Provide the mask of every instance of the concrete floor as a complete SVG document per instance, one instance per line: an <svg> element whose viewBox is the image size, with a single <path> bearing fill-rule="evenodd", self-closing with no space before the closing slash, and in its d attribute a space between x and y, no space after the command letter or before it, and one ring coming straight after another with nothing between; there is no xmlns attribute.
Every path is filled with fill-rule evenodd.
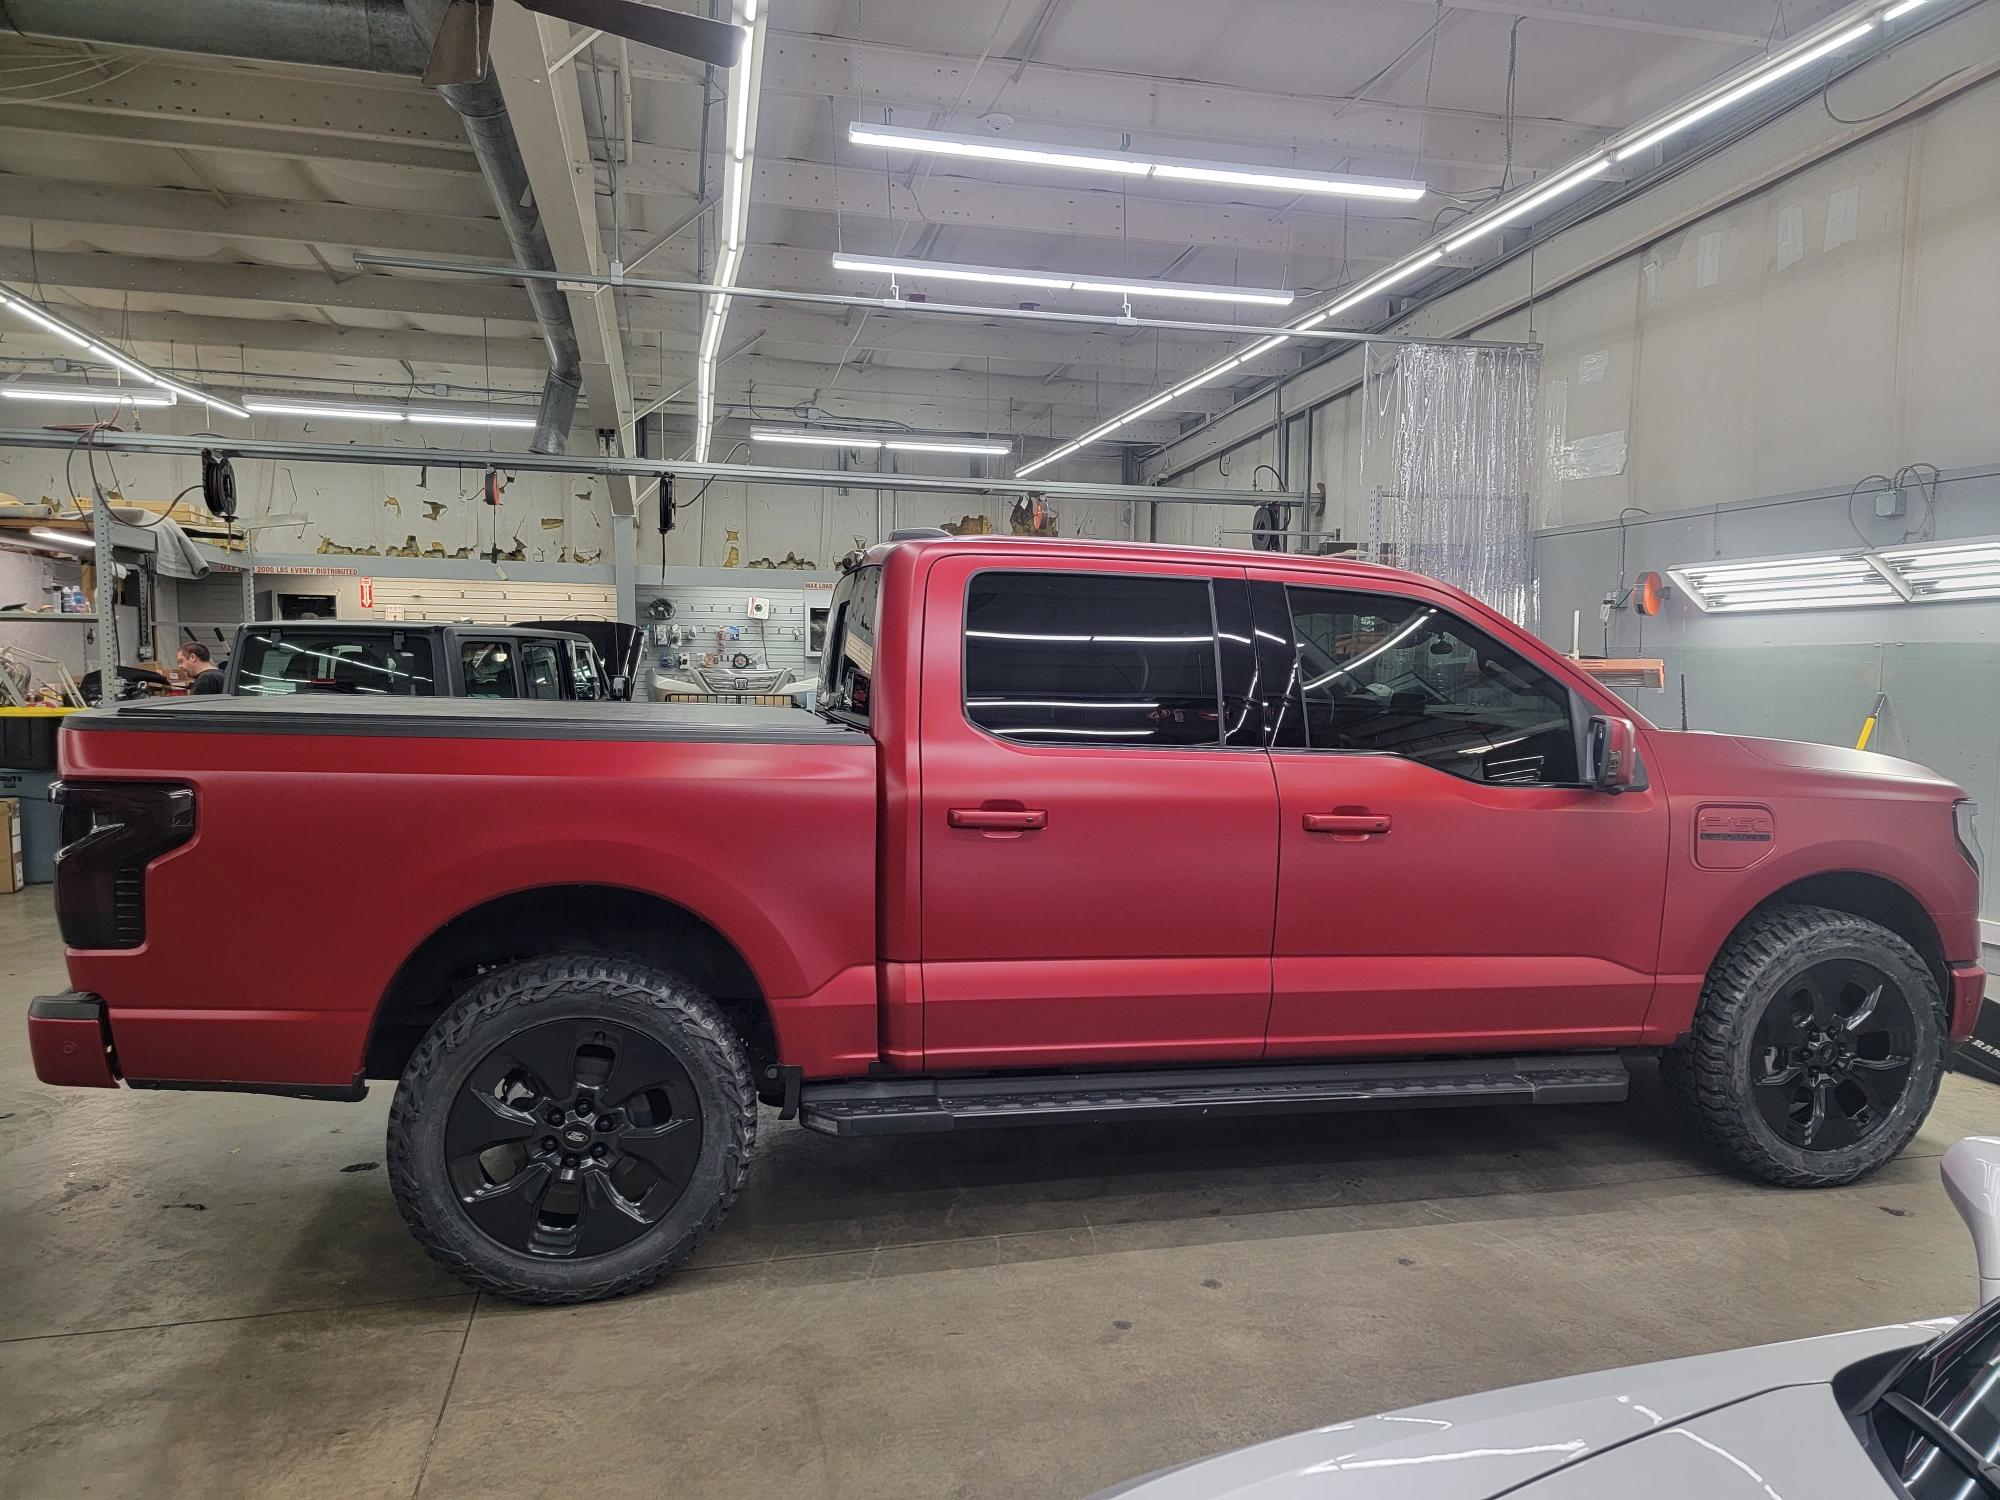
<svg viewBox="0 0 2000 1500"><path fill-rule="evenodd" d="M693 1266L650 1295L576 1310L527 1310L471 1295L433 1267L405 1235L380 1169L386 1088L358 1106L219 1095L46 1090L33 1079L19 1021L0 1025L0 1496L622 1496L1076 1497L1131 1474L1330 1420L1501 1384L1967 1308L1974 1298L1969 1240L1938 1189L1936 1156L1958 1135L2000 1127L2000 1089L1955 1076L1913 1150L1870 1182L1830 1193L1782 1193L1717 1173L1667 1110L1650 1075L1631 1106L1337 1116L843 1144L767 1120L761 1153L738 1209ZM0 1010L10 1017L65 982L46 887L0 898Z"/></svg>

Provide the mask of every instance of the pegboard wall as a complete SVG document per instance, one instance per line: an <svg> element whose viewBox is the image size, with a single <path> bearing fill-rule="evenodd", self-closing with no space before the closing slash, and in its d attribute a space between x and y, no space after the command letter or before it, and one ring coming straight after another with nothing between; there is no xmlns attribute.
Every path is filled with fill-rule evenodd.
<svg viewBox="0 0 2000 1500"><path fill-rule="evenodd" d="M654 598L665 597L675 606L670 625L695 628L695 641L675 648L649 644L649 665L657 663L662 650L685 652L698 661L704 652L748 650L760 665L796 670L817 668L817 659L806 656L806 600L820 605L831 598L830 586L807 593L794 580L789 587L772 586L782 574L761 570L746 575L742 586L640 586L637 595L640 619L657 632L646 610ZM747 601L752 594L771 601L771 617L761 622L747 616ZM740 629L740 640L732 646L718 646L714 632L734 625Z"/></svg>
<svg viewBox="0 0 2000 1500"><path fill-rule="evenodd" d="M541 583L518 581L454 580L377 578L373 584L373 606L368 616L376 619L395 618L391 611L401 609L403 619L415 621L465 621L496 625L548 619L616 620L616 589L610 585Z"/></svg>

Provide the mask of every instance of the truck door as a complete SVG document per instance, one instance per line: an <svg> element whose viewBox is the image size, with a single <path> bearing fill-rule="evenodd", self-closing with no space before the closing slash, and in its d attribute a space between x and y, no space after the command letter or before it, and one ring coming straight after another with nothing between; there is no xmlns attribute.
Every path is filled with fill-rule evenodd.
<svg viewBox="0 0 2000 1500"><path fill-rule="evenodd" d="M1280 870L1268 1056L1580 1048L1636 1041L1653 985L1665 878L1667 821L1664 792L1656 786L1612 795L1580 784L1586 700L1528 657L1417 588L1327 588L1325 575L1252 574L1258 632L1294 636L1295 678L1272 739L1280 802Z"/></svg>
<svg viewBox="0 0 2000 1500"><path fill-rule="evenodd" d="M1268 1008L1277 836L1273 770L1254 732L1230 740L1245 718L1242 700L1224 694L1223 646L1247 645L1247 621L1219 630L1213 569L1148 562L1140 570L1108 572L1101 561L1034 556L948 556L930 570L925 593L921 706L921 916L923 1061L928 1068L1032 1067L1258 1057ZM1248 609L1241 571L1219 585Z"/></svg>

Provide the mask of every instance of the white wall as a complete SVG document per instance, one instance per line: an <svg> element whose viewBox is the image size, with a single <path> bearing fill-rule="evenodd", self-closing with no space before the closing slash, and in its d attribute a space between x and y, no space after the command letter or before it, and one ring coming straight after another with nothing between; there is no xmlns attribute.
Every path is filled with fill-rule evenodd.
<svg viewBox="0 0 2000 1500"><path fill-rule="evenodd" d="M1990 79L1658 238L1506 316L1465 331L1470 337L1539 339L1544 346L1542 414L1555 455L1537 498L1538 525L1574 524L1615 517L1628 506L1667 510L1842 485L1919 460L1960 469L2000 459L1995 386L2000 383L2000 78ZM1348 388L1313 409L1313 480L1328 483L1330 524L1364 535L1367 505L1359 486L1358 395ZM1232 474L1270 457L1268 428L1230 455ZM1175 484L1217 484L1212 461L1175 477ZM1562 239L1590 232L1588 223L1555 238L1541 255L1557 261ZM1518 259L1493 275L1521 277Z"/></svg>

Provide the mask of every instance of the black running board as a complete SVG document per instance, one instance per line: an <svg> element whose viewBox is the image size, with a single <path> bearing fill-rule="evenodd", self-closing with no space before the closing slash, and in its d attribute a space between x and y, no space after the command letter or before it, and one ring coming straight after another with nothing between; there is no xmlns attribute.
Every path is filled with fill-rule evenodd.
<svg viewBox="0 0 2000 1500"><path fill-rule="evenodd" d="M904 1134L1005 1126L1493 1103L1573 1104L1623 1101L1628 1096L1629 1072L1616 1053L1548 1055L1154 1071L877 1080L803 1085L799 1115L807 1128L840 1136Z"/></svg>

